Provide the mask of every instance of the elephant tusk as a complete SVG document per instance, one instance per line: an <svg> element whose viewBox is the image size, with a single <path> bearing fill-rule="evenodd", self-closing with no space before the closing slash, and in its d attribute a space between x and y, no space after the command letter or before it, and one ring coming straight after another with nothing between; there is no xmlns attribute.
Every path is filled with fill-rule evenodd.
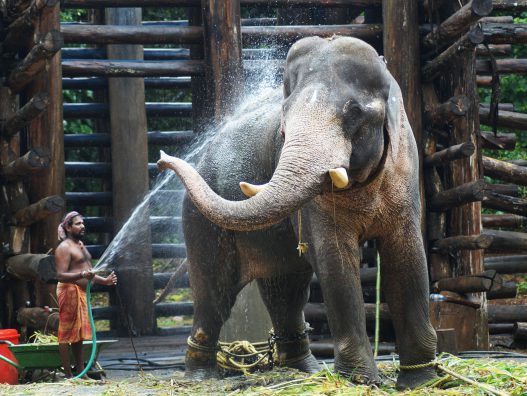
<svg viewBox="0 0 527 396"><path fill-rule="evenodd" d="M248 197L252 197L258 193L265 188L268 184L268 183L260 185L255 185L245 182L240 182L239 185L242 192Z"/></svg>
<svg viewBox="0 0 527 396"><path fill-rule="evenodd" d="M348 184L349 182L346 170L343 168L334 168L336 169L331 169L329 170L329 174L333 183L335 187L340 188L345 188Z"/></svg>

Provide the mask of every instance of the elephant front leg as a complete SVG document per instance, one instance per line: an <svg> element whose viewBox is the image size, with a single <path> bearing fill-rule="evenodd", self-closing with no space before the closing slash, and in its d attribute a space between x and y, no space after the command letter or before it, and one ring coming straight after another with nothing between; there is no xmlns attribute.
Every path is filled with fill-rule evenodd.
<svg viewBox="0 0 527 396"><path fill-rule="evenodd" d="M258 280L261 294L266 305L273 323L274 333L273 337L276 347L276 365L297 369L304 372L313 373L320 371L320 366L310 351L309 340L303 313L303 308L307 301L309 284L312 277L312 271L282 275L272 278Z"/></svg>
<svg viewBox="0 0 527 396"><path fill-rule="evenodd" d="M360 259L358 246L351 246L340 241L338 247L329 239L317 242L317 275L321 284L329 324L334 341L335 355L335 370L356 382L365 383L372 383L379 382L378 372L373 358L372 349L366 331L365 312L360 281L359 266ZM333 231L325 235L335 235Z"/></svg>
<svg viewBox="0 0 527 396"><path fill-rule="evenodd" d="M429 318L429 292L427 268L420 228L415 225L406 225L398 228L396 232L380 239L381 273L382 289L387 301L396 333L397 347L400 358L401 369L397 382L397 389L414 388L423 383L436 377L435 368L429 365L435 358L437 339Z"/></svg>

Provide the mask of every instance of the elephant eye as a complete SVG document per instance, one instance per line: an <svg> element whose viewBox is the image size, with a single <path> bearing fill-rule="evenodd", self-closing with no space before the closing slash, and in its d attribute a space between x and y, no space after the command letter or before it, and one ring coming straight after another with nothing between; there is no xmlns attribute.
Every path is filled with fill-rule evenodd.
<svg viewBox="0 0 527 396"><path fill-rule="evenodd" d="M354 101L350 100L345 103L345 104L343 108L343 115L345 118L349 118L353 119L359 117L362 113L362 109L360 105Z"/></svg>

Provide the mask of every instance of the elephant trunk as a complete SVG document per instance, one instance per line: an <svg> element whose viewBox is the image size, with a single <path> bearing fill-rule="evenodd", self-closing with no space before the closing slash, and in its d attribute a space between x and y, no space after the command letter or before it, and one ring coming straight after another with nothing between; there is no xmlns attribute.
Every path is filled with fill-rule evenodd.
<svg viewBox="0 0 527 396"><path fill-rule="evenodd" d="M337 142L327 136L338 136L336 125L334 113L318 101L309 100L311 95L303 94L304 100L299 98L289 113L293 114L286 120L287 126L285 140L277 167L269 183L251 198L241 201L233 201L225 200L214 192L194 169L184 161L162 153L158 166L162 169L169 168L175 171L182 181L190 198L202 214L220 227L238 231L250 231L266 228L284 219L322 191L323 184L329 180L328 170L348 165L351 148L347 143L347 150L337 150L334 143L346 144L345 140ZM320 93L315 92L314 96L320 98Z"/></svg>

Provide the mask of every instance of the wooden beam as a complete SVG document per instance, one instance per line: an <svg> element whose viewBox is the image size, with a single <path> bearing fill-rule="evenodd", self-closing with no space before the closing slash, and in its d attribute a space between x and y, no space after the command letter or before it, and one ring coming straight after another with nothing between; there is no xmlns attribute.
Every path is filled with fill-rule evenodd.
<svg viewBox="0 0 527 396"><path fill-rule="evenodd" d="M522 322L515 322L513 332L514 336L514 340L516 341L520 341L524 342L527 341L527 320L526 320Z"/></svg>
<svg viewBox="0 0 527 396"><path fill-rule="evenodd" d="M62 61L63 77L83 77L96 76L119 77L167 77L190 76L200 75L204 73L204 66L202 61L196 60L160 61L147 61L113 60L110 59L106 60L80 60Z"/></svg>
<svg viewBox="0 0 527 396"><path fill-rule="evenodd" d="M515 197L509 196L492 191L486 190L484 196L482 204L484 208L492 209L502 211L504 212L522 216L527 216L527 200L522 198Z"/></svg>
<svg viewBox="0 0 527 396"><path fill-rule="evenodd" d="M527 305L497 305L489 304L488 309L488 319L489 323L506 323L523 322L527 322Z"/></svg>
<svg viewBox="0 0 527 396"><path fill-rule="evenodd" d="M64 143L65 147L110 147L110 133L94 133L92 134L68 134L64 135ZM176 145L190 142L195 136L193 131L165 131L159 132L157 131L147 132L148 145Z"/></svg>
<svg viewBox="0 0 527 396"><path fill-rule="evenodd" d="M56 30L52 30L41 37L23 60L11 71L7 80L7 85L11 88L13 92L20 92L26 85L30 83L32 79L46 67L47 60L54 56L61 48L63 44L62 38L60 32Z"/></svg>
<svg viewBox="0 0 527 396"><path fill-rule="evenodd" d="M523 24L502 24L486 23L482 26L484 38L484 42L488 44L527 44L527 25Z"/></svg>
<svg viewBox="0 0 527 396"><path fill-rule="evenodd" d="M35 175L30 176L30 183L29 193L31 202L39 202L53 196L64 197L65 184L64 179L64 158L63 133L61 67L60 50L48 60L46 71L39 74L25 89L25 93L29 98L43 91L49 96L49 103L42 115L32 121L28 129L28 147L44 147L50 150L50 166ZM50 249L56 247L57 238L56 234L57 226L60 223L64 208L64 202L61 197L62 207L31 227L31 252L46 252ZM54 7L47 7L43 9L40 17L35 27L36 38L54 30L60 30L60 10L58 2Z"/></svg>
<svg viewBox="0 0 527 396"><path fill-rule="evenodd" d="M493 269L502 274L527 273L527 255L506 255L504 256L498 256L486 257L484 261L485 269Z"/></svg>
<svg viewBox="0 0 527 396"><path fill-rule="evenodd" d="M482 156L482 162L483 166L485 175L493 178L520 185L527 186L527 168L525 167L498 160L487 156Z"/></svg>
<svg viewBox="0 0 527 396"><path fill-rule="evenodd" d="M111 137L113 142L126 142L126 144L111 144L112 170L112 186L114 231L115 235L124 225L149 191L148 162L147 125L144 84L141 78L110 78L108 84L108 91L110 111ZM152 260L152 253L150 247L149 211L148 207L134 216L134 228L140 230L134 238L129 239L124 247L134 254L134 266L128 266L125 258L118 258L115 265L125 267L119 270L120 281L116 288L122 303L133 324L133 331L143 335L153 334L155 327L155 320L152 302L154 298ZM106 9L105 14L107 23L118 29L125 28L141 28L142 12L140 8L123 8L121 9ZM135 45L109 45L107 49L108 59L143 60L143 47ZM116 320L111 322L111 327L118 329L119 334L127 334L129 330L122 321ZM141 290L140 296L135 292Z"/></svg>
<svg viewBox="0 0 527 396"><path fill-rule="evenodd" d="M478 44L482 43L484 39L483 33L479 25L473 28L443 52L431 61L427 62L422 69L421 74L423 81L432 81L443 71L449 66L453 58L459 57L462 54L474 50Z"/></svg>
<svg viewBox="0 0 527 396"><path fill-rule="evenodd" d="M20 254L9 257L6 261L6 269L9 274L18 279L26 281L34 281L39 280L42 282L56 283L56 270L54 257L53 255L39 254L31 254Z"/></svg>
<svg viewBox="0 0 527 396"><path fill-rule="evenodd" d="M17 52L31 41L31 33L39 23L39 19L42 15L47 13L56 7L59 1L57 0L32 0L28 8L21 13L8 27L8 31L3 43L3 52ZM45 31L39 30L38 34L46 33ZM56 31L60 31L59 27Z"/></svg>
<svg viewBox="0 0 527 396"><path fill-rule="evenodd" d="M488 235L484 235L464 236L460 235L446 238L438 240L432 243L432 251L437 252L450 252L462 250L477 250L486 249L491 246L493 240L492 236Z"/></svg>
<svg viewBox="0 0 527 396"><path fill-rule="evenodd" d="M488 247L489 251L495 252L518 253L527 253L527 234L522 232L502 231L498 230L486 229L481 234L492 239L492 244Z"/></svg>
<svg viewBox="0 0 527 396"><path fill-rule="evenodd" d="M245 26L241 28L243 45L245 47L261 44L268 44L283 45L290 44L302 38L312 36L318 36L328 38L337 35L356 37L370 43L380 38L382 34L382 25L376 24L351 24L347 25L329 25L307 26Z"/></svg>
<svg viewBox="0 0 527 396"><path fill-rule="evenodd" d="M482 139L482 148L486 149L495 150L503 150L512 151L515 149L517 140L517 135L513 133L499 133L495 135L494 133L481 131L480 135Z"/></svg>
<svg viewBox="0 0 527 396"><path fill-rule="evenodd" d="M109 116L109 106L105 103L65 103L63 107L64 109L64 119L105 118ZM187 102L177 103L169 103L155 102L153 103L146 103L144 104L147 116L152 117L190 117L192 112L192 104Z"/></svg>
<svg viewBox="0 0 527 396"><path fill-rule="evenodd" d="M476 47L476 56L490 56L490 54L495 56L512 55L512 46L509 44L491 44L487 46L481 44Z"/></svg>
<svg viewBox="0 0 527 396"><path fill-rule="evenodd" d="M17 133L34 119L42 115L49 103L49 96L43 92L42 93L38 93L34 96L22 107L19 110L3 123L2 134L5 138L9 138Z"/></svg>
<svg viewBox="0 0 527 396"><path fill-rule="evenodd" d="M188 90L190 89L191 79L190 77L165 77L161 78L144 78L145 89L161 89L168 88L173 89ZM107 85L107 78L95 77L97 78L63 78L63 85L64 89L86 89L93 90L106 89Z"/></svg>
<svg viewBox="0 0 527 396"><path fill-rule="evenodd" d="M424 50L428 51L440 49L452 43L458 37L463 34L475 23L482 17L490 14L492 10L492 0L471 0L439 25L436 30L431 32L423 38L422 43Z"/></svg>
<svg viewBox="0 0 527 396"><path fill-rule="evenodd" d="M131 7L200 7L201 3L200 0L63 0L61 4L63 8L108 8ZM287 7L311 7L315 6L326 7L350 7L354 6L363 7L379 7L381 4L381 0L287 0L240 0L240 4L244 6Z"/></svg>
<svg viewBox="0 0 527 396"><path fill-rule="evenodd" d="M432 287L436 292L445 291L455 292L462 294L480 292L488 292L494 284L503 284L500 276L496 274L496 271L488 270L481 274L477 274L468 276L461 276L453 278L448 278L442 279L434 283Z"/></svg>
<svg viewBox="0 0 527 396"><path fill-rule="evenodd" d="M429 201L429 206L432 211L445 211L451 208L466 204L472 202L481 201L484 197L486 183L482 180L477 180L475 181L469 182L451 189L440 192L431 197Z"/></svg>
<svg viewBox="0 0 527 396"><path fill-rule="evenodd" d="M428 106L425 110L425 115L427 122L436 125L442 125L448 123L457 117L465 115L469 105L469 101L467 97L463 95L459 96L453 97L445 102L435 106Z"/></svg>
<svg viewBox="0 0 527 396"><path fill-rule="evenodd" d="M498 128L507 128L523 130L527 130L527 114L516 112L500 111L498 112L497 125ZM482 124L489 125L490 120L489 116L490 112L489 108L481 107L479 111L480 115L480 119Z"/></svg>
<svg viewBox="0 0 527 396"><path fill-rule="evenodd" d="M495 10L497 11L501 11L522 12L527 11L527 1L525 0L493 0L493 5Z"/></svg>
<svg viewBox="0 0 527 396"><path fill-rule="evenodd" d="M483 214L482 217L482 223L483 227L488 228L501 228L522 229L527 227L527 217L510 214Z"/></svg>
<svg viewBox="0 0 527 396"><path fill-rule="evenodd" d="M201 27L194 26L180 27L128 25L123 26L117 25L62 25L62 33L64 38L64 42L70 44L81 43L90 44L187 44L198 43L202 41L203 31Z"/></svg>
<svg viewBox="0 0 527 396"><path fill-rule="evenodd" d="M487 292L487 299L491 300L494 299L512 298L516 298L517 294L517 290L518 284L513 281L505 281L498 289L491 288L491 290Z"/></svg>
<svg viewBox="0 0 527 396"><path fill-rule="evenodd" d="M468 142L452 146L448 148L435 153L424 158L424 166L428 167L439 166L445 165L452 161L463 158L469 157L473 154L475 150L475 145L471 142Z"/></svg>
<svg viewBox="0 0 527 396"><path fill-rule="evenodd" d="M496 72L499 74L527 74L527 59L496 59ZM488 74L492 73L491 61L486 59L485 60L479 59L481 60L477 60L476 67L476 72L480 74Z"/></svg>
<svg viewBox="0 0 527 396"><path fill-rule="evenodd" d="M23 156L12 162L5 167L0 169L0 177L9 181L15 180L42 170L48 168L51 161L49 149L45 148L35 148L30 150Z"/></svg>
<svg viewBox="0 0 527 396"><path fill-rule="evenodd" d="M20 325L32 328L47 334L58 331L59 319L58 311L54 311L40 307L33 307L31 308L22 308L18 310L17 316L17 320Z"/></svg>
<svg viewBox="0 0 527 396"><path fill-rule="evenodd" d="M51 196L42 199L39 201L27 207L16 212L14 216L17 226L29 226L54 214L59 213L64 209L65 205L64 200L59 196Z"/></svg>

